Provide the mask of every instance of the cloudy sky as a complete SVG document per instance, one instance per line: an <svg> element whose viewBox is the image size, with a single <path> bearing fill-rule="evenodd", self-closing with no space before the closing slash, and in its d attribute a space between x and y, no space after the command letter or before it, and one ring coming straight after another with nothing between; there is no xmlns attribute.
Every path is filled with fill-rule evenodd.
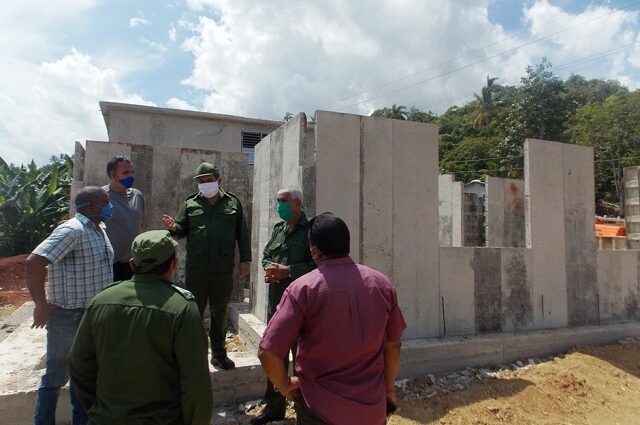
<svg viewBox="0 0 640 425"><path fill-rule="evenodd" d="M556 74L564 78L575 72L589 78L614 78L633 89L640 87L640 1L622 0L299 0L294 2L279 0L110 0L7 0L0 16L0 155L6 162L21 163L34 159L41 165L53 154L72 153L75 140L106 140L107 134L97 101L104 100L224 113L279 120L289 111L312 113L319 109L366 114L377 108L395 103L440 112L452 105L464 103L485 84L487 75L499 77L500 84L517 84L526 67L546 56L553 63Z"/></svg>

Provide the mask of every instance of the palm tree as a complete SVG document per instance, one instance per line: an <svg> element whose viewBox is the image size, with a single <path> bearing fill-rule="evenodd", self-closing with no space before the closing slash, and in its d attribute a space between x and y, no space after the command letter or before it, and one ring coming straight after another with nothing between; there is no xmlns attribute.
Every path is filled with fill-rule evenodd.
<svg viewBox="0 0 640 425"><path fill-rule="evenodd" d="M487 74L487 83L486 87L483 87L481 91L481 96L475 93L473 93L478 103L478 108L475 120L472 125L476 128L490 125L493 112L496 106L495 100L493 97L494 88L493 84L497 79L497 77L490 78Z"/></svg>
<svg viewBox="0 0 640 425"><path fill-rule="evenodd" d="M392 119L403 120L407 120L408 113L405 106L393 104L391 108L387 107L375 110L370 116L377 117L383 117Z"/></svg>

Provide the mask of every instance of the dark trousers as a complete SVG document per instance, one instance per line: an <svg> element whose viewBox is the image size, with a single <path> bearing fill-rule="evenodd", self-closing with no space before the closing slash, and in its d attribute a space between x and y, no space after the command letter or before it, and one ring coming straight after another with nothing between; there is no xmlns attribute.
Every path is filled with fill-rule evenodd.
<svg viewBox="0 0 640 425"><path fill-rule="evenodd" d="M284 417L286 410L286 398L276 391L272 383L267 378L267 383L264 398L266 405L264 411L267 415L276 418ZM285 290L292 281L287 281L280 283L268 283L268 298L267 321L268 323L275 313L278 304ZM296 344L290 350L293 357L293 366L295 371L295 364ZM284 362L285 369L288 370L289 366L289 354L288 352Z"/></svg>
<svg viewBox="0 0 640 425"><path fill-rule="evenodd" d="M225 347L227 327L227 309L233 290L233 272L219 273L195 272L187 271L185 278L185 288L191 292L194 296L201 316L203 316L208 301L210 308L210 325L209 334L212 352L213 357L222 357L226 356L226 347Z"/></svg>
<svg viewBox="0 0 640 425"><path fill-rule="evenodd" d="M302 396L298 394L295 399L296 425L327 425L319 418L313 412L306 404Z"/></svg>
<svg viewBox="0 0 640 425"><path fill-rule="evenodd" d="M125 280L129 280L133 277L133 272L128 262L117 262L113 264L113 281L115 282Z"/></svg>

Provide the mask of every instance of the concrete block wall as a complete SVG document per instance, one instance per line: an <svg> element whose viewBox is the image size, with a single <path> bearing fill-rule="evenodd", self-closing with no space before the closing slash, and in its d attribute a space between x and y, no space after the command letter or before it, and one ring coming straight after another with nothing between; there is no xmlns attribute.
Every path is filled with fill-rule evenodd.
<svg viewBox="0 0 640 425"><path fill-rule="evenodd" d="M86 141L86 149L82 150L80 145L76 144L76 151L83 154L74 158L74 183L73 187L74 193L80 188L89 185L107 185L106 162L115 155L124 155L131 159L136 168L136 181L134 186L144 193L146 206L142 230L163 229L161 218L163 213L175 216L184 199L197 191L197 183L192 179L196 168L202 161L211 162L219 168L223 181L220 187L235 194L240 200L243 206L248 206L250 169L246 162L247 154L238 152L224 152L184 148L140 145L125 143ZM181 267L177 275L177 281L184 282L184 267L185 241L181 240L178 252ZM235 277L234 299L242 299L244 282ZM245 216L249 217L249 209L245 208Z"/></svg>
<svg viewBox="0 0 640 425"><path fill-rule="evenodd" d="M487 247L525 247L524 181L515 179L505 179L487 176L485 182L486 193L485 200L485 223L486 229L485 234Z"/></svg>

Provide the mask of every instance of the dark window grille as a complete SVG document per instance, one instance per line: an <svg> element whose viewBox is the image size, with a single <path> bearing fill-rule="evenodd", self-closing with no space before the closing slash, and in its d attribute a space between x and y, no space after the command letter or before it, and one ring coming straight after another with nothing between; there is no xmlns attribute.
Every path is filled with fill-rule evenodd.
<svg viewBox="0 0 640 425"><path fill-rule="evenodd" d="M242 137L242 141L241 152L248 154L248 165L254 165L254 153L256 144L261 141L264 137L268 135L267 133L242 131L241 135Z"/></svg>

